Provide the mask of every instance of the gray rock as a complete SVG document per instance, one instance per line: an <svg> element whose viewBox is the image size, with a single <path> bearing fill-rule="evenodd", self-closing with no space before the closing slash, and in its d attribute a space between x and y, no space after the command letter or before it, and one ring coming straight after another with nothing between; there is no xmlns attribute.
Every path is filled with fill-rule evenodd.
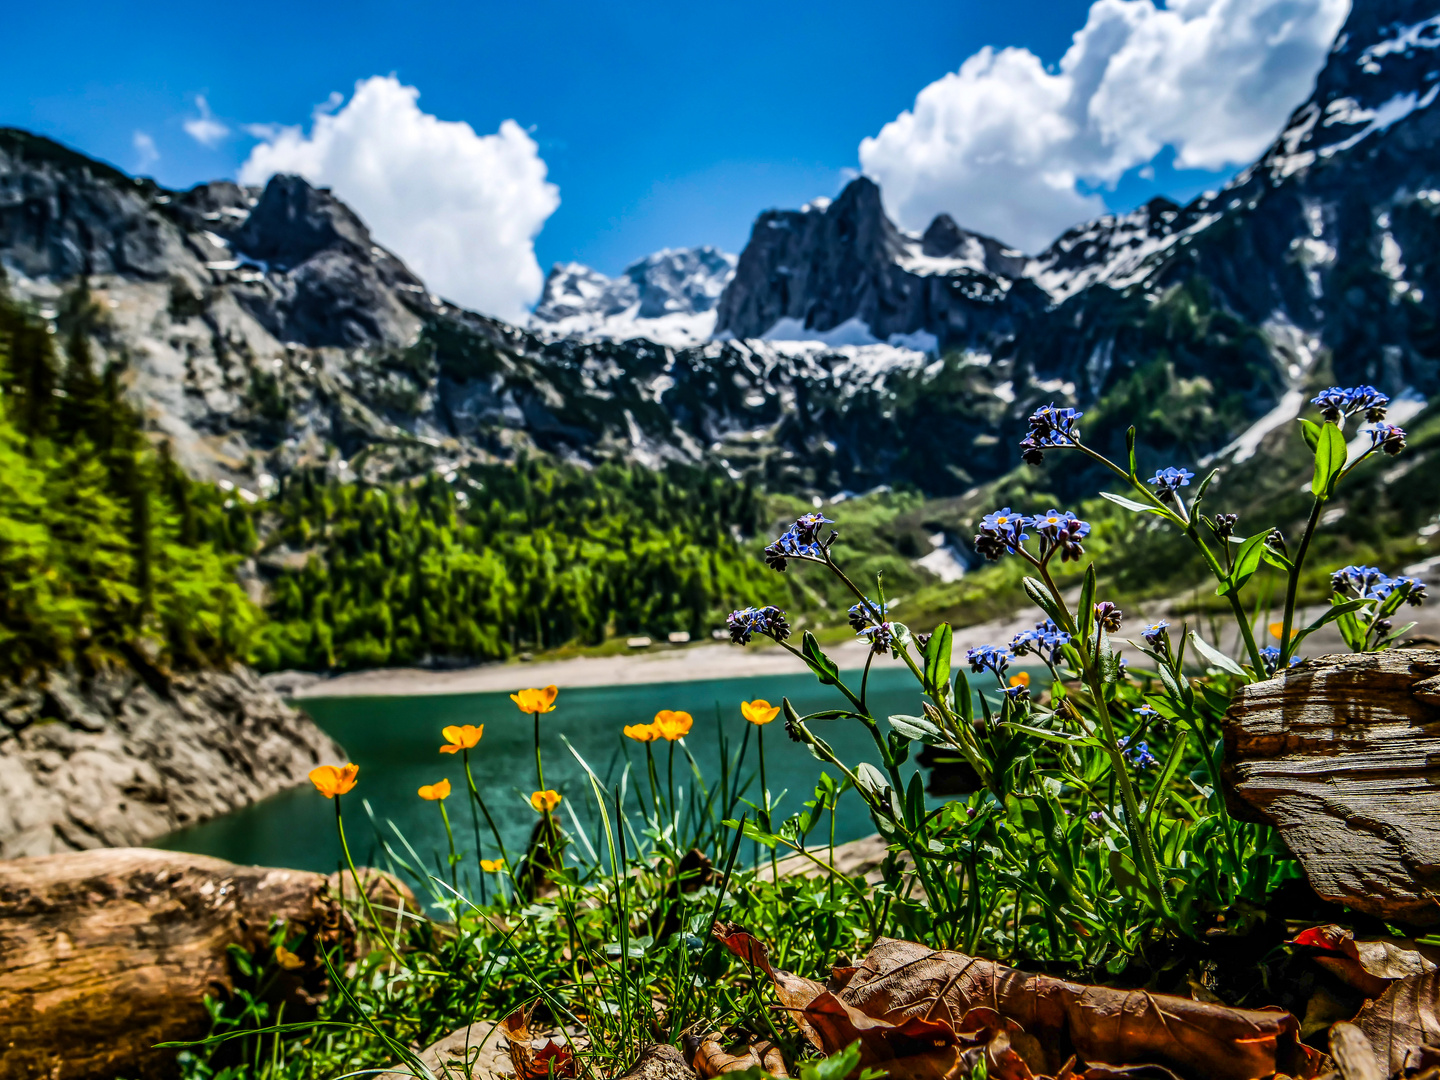
<svg viewBox="0 0 1440 1080"><path fill-rule="evenodd" d="M78 849L141 844L175 830L242 807L303 781L316 764L344 762L343 751L305 716L288 706L250 670L237 665L229 671L177 674L157 691L133 674L113 673L84 684L56 674L39 694L45 713L0 744L0 859Z"/></svg>
<svg viewBox="0 0 1440 1080"><path fill-rule="evenodd" d="M996 349L1013 331L1011 319L1044 310L1045 296L1030 283L1008 277L1025 264L1023 255L988 237L968 233L942 214L922 238L903 233L885 214L878 186L865 176L852 181L835 201L797 211L767 211L759 217L718 308L716 332L740 338L762 338L784 318L820 335L856 318L879 340L921 331L934 334L943 347Z"/></svg>

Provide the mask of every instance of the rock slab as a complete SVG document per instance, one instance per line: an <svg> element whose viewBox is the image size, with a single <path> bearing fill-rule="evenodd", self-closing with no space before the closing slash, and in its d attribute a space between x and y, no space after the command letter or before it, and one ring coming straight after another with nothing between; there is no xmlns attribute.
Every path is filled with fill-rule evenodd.
<svg viewBox="0 0 1440 1080"><path fill-rule="evenodd" d="M286 704L249 669L238 665L229 670L179 674L146 682L131 670L115 670L81 682L60 672L21 686L0 684L0 860L111 846L132 846L234 810L302 782L315 764L344 762L343 750L306 717Z"/></svg>
<svg viewBox="0 0 1440 1080"><path fill-rule="evenodd" d="M145 1080L175 1073L175 1051L152 1049L157 1042L205 1037L210 1027L203 997L231 987L226 947L265 948L272 918L332 940L349 928L323 874L242 866L207 857L143 849L110 849L0 862L0 1080L46 1076L52 1080L96 1080L116 1076ZM293 993L321 988L314 958L294 976Z"/></svg>
<svg viewBox="0 0 1440 1080"><path fill-rule="evenodd" d="M1440 650L1406 650L1382 653L1323 656L1242 690L1225 717L1225 755L1230 801L1235 816L1274 824L1303 866L1313 888L1323 898L1387 920L1422 925L1440 924L1440 677Z"/></svg>

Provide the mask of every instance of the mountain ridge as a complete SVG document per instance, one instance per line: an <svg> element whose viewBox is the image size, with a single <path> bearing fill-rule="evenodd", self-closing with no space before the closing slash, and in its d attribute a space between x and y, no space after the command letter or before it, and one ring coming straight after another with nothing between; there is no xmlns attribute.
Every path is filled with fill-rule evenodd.
<svg viewBox="0 0 1440 1080"><path fill-rule="evenodd" d="M1223 188L1182 206L1163 200L1075 227L1034 258L940 218L918 238L889 222L872 181L857 178L835 201L762 214L714 308L716 339L689 345L514 327L444 302L381 245L335 196L296 177L275 177L259 191L222 181L174 193L27 134L0 133L0 258L15 290L45 312L83 275L107 314L89 330L101 363L123 363L133 396L189 469L262 494L278 474L313 466L339 477L401 477L541 452L566 461L692 462L816 495L900 482L951 495L1009 471L1026 413L1047 402L1088 409L1119 392L1154 410L1189 409L1186 425L1141 419L1142 440L1197 460L1234 442L1324 369L1339 379L1427 397L1440 390L1440 328L1420 300L1440 287L1433 251L1440 236L1440 115L1433 110L1440 6L1435 0L1383 0L1352 12L1311 94L1266 155ZM694 316L713 294L715 274L686 294L685 271L657 283L658 318ZM642 314L644 271L601 305ZM1116 438L1118 415L1095 429L1097 439ZM850 344L762 340L766 333Z"/></svg>
<svg viewBox="0 0 1440 1080"><path fill-rule="evenodd" d="M663 249L630 264L619 277L612 279L581 263L555 264L546 278L542 295L529 321L529 328L547 336L571 336L626 340L639 336L663 345L687 346L701 343L713 336L715 304L733 276L737 257L707 244L694 248Z"/></svg>

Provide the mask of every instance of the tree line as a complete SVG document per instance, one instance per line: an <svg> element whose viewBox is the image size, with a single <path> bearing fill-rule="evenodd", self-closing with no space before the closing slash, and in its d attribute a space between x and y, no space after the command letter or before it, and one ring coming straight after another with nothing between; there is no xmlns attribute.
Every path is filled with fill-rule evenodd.
<svg viewBox="0 0 1440 1080"><path fill-rule="evenodd" d="M83 287L66 294L57 312L43 314L0 296L0 674L13 679L47 667L121 662L164 669L249 661L261 668L325 669L506 658L514 653L629 634L708 633L731 607L757 601L776 585L749 549L765 515L758 489L718 471L676 466L660 471L611 463L590 469L532 458L391 484L341 483L315 468L288 475L271 496L251 505L216 485L189 478L125 399L126 359L98 360L89 344L106 315ZM252 602L236 576L243 566L265 582L263 607Z"/></svg>

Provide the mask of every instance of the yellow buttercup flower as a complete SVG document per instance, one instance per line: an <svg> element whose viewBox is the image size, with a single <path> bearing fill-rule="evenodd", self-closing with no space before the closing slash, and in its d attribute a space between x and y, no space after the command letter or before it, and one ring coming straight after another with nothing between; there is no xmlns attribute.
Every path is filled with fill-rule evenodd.
<svg viewBox="0 0 1440 1080"><path fill-rule="evenodd" d="M1268 628L1270 635L1277 639L1282 638L1284 630L1284 624L1280 620L1269 624Z"/></svg>
<svg viewBox="0 0 1440 1080"><path fill-rule="evenodd" d="M1031 683L1031 677L1029 672L1021 671L1013 675L1009 679L1009 686L1019 686L1029 687Z"/></svg>
<svg viewBox="0 0 1440 1080"><path fill-rule="evenodd" d="M645 725L628 725L623 728L623 734L630 738L643 743L651 742L660 737L661 733L655 723Z"/></svg>
<svg viewBox="0 0 1440 1080"><path fill-rule="evenodd" d="M355 787L359 767L351 762L344 766L322 765L310 771L308 775L315 787L328 799L347 793Z"/></svg>
<svg viewBox="0 0 1440 1080"><path fill-rule="evenodd" d="M434 784L421 786L418 790L419 797L427 801L437 801L445 799L451 792L451 785L449 779L443 779Z"/></svg>
<svg viewBox="0 0 1440 1080"><path fill-rule="evenodd" d="M689 733L693 725L693 717L687 712L682 711L660 710L655 716L653 724L661 737L672 742L683 737Z"/></svg>
<svg viewBox="0 0 1440 1080"><path fill-rule="evenodd" d="M541 813L554 810L562 800L560 794L553 790L535 791L530 798L530 802L534 810Z"/></svg>
<svg viewBox="0 0 1440 1080"><path fill-rule="evenodd" d="M516 703L521 712L528 714L546 713L552 710L559 690L554 684L540 689L533 688L522 690L510 695L511 699Z"/></svg>
<svg viewBox="0 0 1440 1080"><path fill-rule="evenodd" d="M758 726L770 723L778 716L781 709L777 706L771 706L767 700L760 699L747 702L741 702L740 706L743 717L749 722Z"/></svg>
<svg viewBox="0 0 1440 1080"><path fill-rule="evenodd" d="M442 729L442 734L448 744L440 747L440 752L453 754L463 749L470 749L476 746L482 737L484 725L475 726L469 725L461 726L448 726Z"/></svg>
<svg viewBox="0 0 1440 1080"><path fill-rule="evenodd" d="M304 966L304 962L299 956L287 949L282 945L278 945L275 949L274 957L277 964L285 970L294 970Z"/></svg>
<svg viewBox="0 0 1440 1080"><path fill-rule="evenodd" d="M693 724L693 719L689 713L681 711L662 710L656 714L653 724L662 738L672 742L683 737L689 733Z"/></svg>
<svg viewBox="0 0 1440 1080"><path fill-rule="evenodd" d="M480 865L483 871L489 873L494 873L499 872L504 869L504 863L503 859L480 859Z"/></svg>

